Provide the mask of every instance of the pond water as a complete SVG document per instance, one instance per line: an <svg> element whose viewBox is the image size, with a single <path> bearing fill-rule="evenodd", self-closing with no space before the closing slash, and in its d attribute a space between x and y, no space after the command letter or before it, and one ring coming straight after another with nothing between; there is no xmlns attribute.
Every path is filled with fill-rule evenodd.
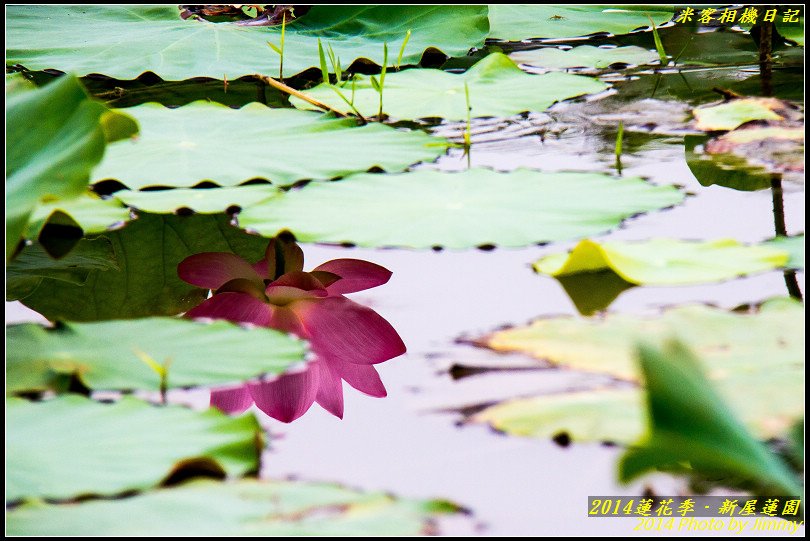
<svg viewBox="0 0 810 541"><path fill-rule="evenodd" d="M541 369L530 359L509 354L509 366L524 365L527 369L480 373L454 380L450 370L454 365L496 364L507 357L468 343L504 326L524 324L541 316L579 315L559 281L534 273L530 264L541 256L573 247L573 242L519 249L418 251L389 249L379 250L305 244L306 269L333 258L350 257L376 262L394 272L388 285L350 296L375 310L394 325L409 349L405 356L377 366L390 396L376 400L347 388L342 422L317 406L289 426L260 415L271 439L263 460L261 476L338 482L354 487L388 491L402 496L453 499L473 514L441 520L443 534L532 535L538 532L572 535L627 535L635 524L632 519L598 520L585 517L588 495L634 495L648 489L665 495L689 492L684 481L660 474L623 487L616 482L616 463L622 449L596 444L558 445L551 441L504 436L480 425L464 425L461 410L505 398L564 391L612 381L608 377L563 370ZM728 68L664 74L645 72L630 77L608 74L615 87L598 100L561 103L545 113L508 119L473 121L470 160L457 148L435 162L415 166L451 172L481 165L506 172L521 167L547 171L593 171L617 173L613 149L618 119L623 119L626 128L620 175L641 176L658 185L679 185L690 195L682 205L633 218L598 239L627 240L667 237L686 239L733 238L743 242L759 242L775 236L772 191L738 191L719 186L701 186L684 159L683 133L690 131L681 119L692 106L719 98L709 90L715 85L755 95L760 85L756 66L738 65ZM608 307L611 313L653 314L666 307L695 301L728 308L788 294L782 270L720 283L679 287L637 287L624 292ZM804 184L785 182L783 203L788 235L804 232ZM795 98L804 73L777 68L772 81L777 94ZM45 320L17 303L6 303L6 321ZM170 399L205 406L207 392L170 392ZM446 123L430 127L436 134L460 138L464 124ZM687 100L679 86L685 78L693 86ZM655 99L634 110L631 106L650 98ZM804 292L804 272L796 277Z"/></svg>
<svg viewBox="0 0 810 541"><path fill-rule="evenodd" d="M333 481L367 489L388 490L404 496L449 498L472 510L474 521L446 518L442 533L482 533L488 535L527 535L537 531L538 523L549 533L626 535L631 519L599 520L585 518L587 495L637 495L649 485L660 495L685 491L684 482L661 475L623 487L615 481L615 463L622 450L593 444L575 444L564 449L552 442L503 437L482 426L457 426L462 416L451 410L513 396L557 392L592 384L597 376L557 370L531 370L514 374L482 374L454 381L447 372L453 364L474 364L477 358L499 354L456 342L459 337L477 338L505 325L521 324L541 316L578 314L559 282L531 271L530 263L566 244L532 248L461 251L378 250L304 245L308 268L333 258L352 257L377 262L394 272L387 286L352 295L355 300L373 308L393 324L409 348L405 356L377 367L390 395L384 399L372 399L350 389L345 393L346 413L342 422L316 406L290 426L264 418L271 438L261 475ZM773 237L772 197L769 191L741 192L717 186L703 187L695 180L683 158L683 145L666 136L650 137L644 149L624 158L624 176L644 176L654 183L679 184L694 194L681 206L628 220L622 227L600 238L629 240L659 236L696 239L728 237L751 243ZM610 170L598 136L572 135L547 144L534 134L472 147L472 163L506 170L521 166L549 170L583 169ZM781 270L732 281L702 286L636 288L622 294L610 307L610 312L649 313L684 302L706 302L727 308L787 294ZM785 192L785 214L790 235L804 231L804 194L800 188ZM453 170L466 168L466 158L458 150L425 167ZM12 302L7 305L7 320L41 319ZM207 404L207 393L181 396L199 405ZM510 124L502 122L497 128L509 130ZM798 274L803 292L805 275Z"/></svg>

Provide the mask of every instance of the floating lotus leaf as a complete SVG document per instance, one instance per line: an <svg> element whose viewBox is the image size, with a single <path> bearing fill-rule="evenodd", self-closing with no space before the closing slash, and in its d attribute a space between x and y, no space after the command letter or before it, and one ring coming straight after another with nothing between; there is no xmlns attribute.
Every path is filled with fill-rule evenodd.
<svg viewBox="0 0 810 541"><path fill-rule="evenodd" d="M768 139L779 139L803 141L805 134L804 129L800 128L767 127L765 128L742 130L735 130L722 136L722 140L738 144L742 144L762 141Z"/></svg>
<svg viewBox="0 0 810 541"><path fill-rule="evenodd" d="M608 242L600 243L590 240L583 240L569 253L553 254L542 258L534 264L535 271L557 277L610 270L629 283L645 285L673 285L721 281L781 267L788 262L789 254L784 250L763 245L744 245L734 240L726 239L711 241L686 241L671 239L652 239L647 241L633 242Z"/></svg>
<svg viewBox="0 0 810 541"><path fill-rule="evenodd" d="M106 143L131 136L137 131L137 125L128 116L110 111L100 103L90 99L81 84L74 76L64 76L40 89L32 89L26 85L12 83L6 97L6 119L8 127L6 135L6 260L12 255L36 206L45 200L71 199L82 194L88 183L91 169L102 159Z"/></svg>
<svg viewBox="0 0 810 541"><path fill-rule="evenodd" d="M27 296L39 285L43 278L49 278L79 285L84 284L92 270L109 270L118 269L114 251L108 239L101 238L92 240L81 239L67 255L57 259L49 255L38 242L24 248L6 267L6 277L7 283L6 300L14 300Z"/></svg>
<svg viewBox="0 0 810 541"><path fill-rule="evenodd" d="M562 38L575 37L598 33L626 34L636 29L650 26L649 14L657 25L669 21L673 16L672 8L665 6L579 6L499 4L489 6L490 29L489 38L513 41L519 41L531 38Z"/></svg>
<svg viewBox="0 0 810 541"><path fill-rule="evenodd" d="M118 500L94 500L75 505L23 505L7 513L7 533L14 535L190 536L352 536L358 534L380 536L412 536L434 532L431 521L440 515L458 512L458 506L442 500L407 500L377 492L364 492L331 484L282 481L259 481L244 480L233 483L218 483L210 481L198 481L175 488L152 491L139 496Z"/></svg>
<svg viewBox="0 0 810 541"><path fill-rule="evenodd" d="M23 303L50 319L81 321L94 321L104 319L122 319L175 314L183 312L200 303L208 293L180 280L177 274L177 264L190 255L202 252L232 252L248 260L257 261L263 256L268 240L244 232L230 225L228 216L195 215L185 216L141 214L138 218L119 230L102 234L113 244L119 270L91 271L84 285L78 285L46 278L32 294L22 299Z"/></svg>
<svg viewBox="0 0 810 541"><path fill-rule="evenodd" d="M190 19L182 20L176 5L128 6L18 6L9 6L7 13L7 64L21 64L31 70L55 69L82 74L99 73L120 79L132 79L149 70L166 80L179 80L195 77L227 78L231 80L258 72L273 76L278 75L280 57L266 43L280 43L281 27L249 27L226 23L217 24ZM318 37L329 42L345 67L361 57L382 64L384 42L397 51L409 29L411 33L402 61L404 65L417 63L427 49L437 49L450 56L464 56L470 48L482 46L488 30L487 10L485 6L330 6L312 6L309 12L286 26L283 75L289 76L318 65ZM397 60L396 55L389 55L391 64Z"/></svg>
<svg viewBox="0 0 810 541"><path fill-rule="evenodd" d="M644 430L644 420L641 393L636 389L601 389L561 394L546 395L503 402L488 408L470 418L470 422L485 423L500 431L516 436L550 439L566 436L575 441L620 442L632 442Z"/></svg>
<svg viewBox="0 0 810 541"><path fill-rule="evenodd" d="M38 206L32 215L28 230L31 237L39 233L43 227L55 213L68 215L86 234L102 233L111 229L119 228L132 219L133 217L129 209L116 199L103 199L92 193L86 192L72 199L44 203Z"/></svg>
<svg viewBox="0 0 810 541"><path fill-rule="evenodd" d="M786 267L793 269L797 269L804 270L805 266L805 251L804 247L805 239L804 234L790 237L777 237L763 244L787 251L790 257Z"/></svg>
<svg viewBox="0 0 810 541"><path fill-rule="evenodd" d="M638 372L633 356L635 343L643 338L664 340L669 333L678 336L706 361L709 373L718 377L737 369L751 370L773 365L790 365L802 358L804 317L801 303L787 301L783 303L766 303L757 314L742 314L699 305L679 307L668 310L658 317L644 317L621 314L609 314L601 319L563 318L546 318L537 320L527 327L518 327L497 332L486 339L486 344L495 350L522 352L563 367L579 370L601 372L623 379L636 380ZM733 362L733 368L725 365Z"/></svg>
<svg viewBox="0 0 810 541"><path fill-rule="evenodd" d="M351 119L328 118L321 114L285 109L270 109L256 102L237 110L214 103L196 102L176 109L169 109L155 103L126 109L141 124L141 133L137 139L110 146L104 160L94 172L93 182L113 178L133 189L152 186L189 187L207 180L225 186L237 185L255 178L267 179L278 185L289 185L304 179L328 179L377 167L397 172L418 161L431 161L446 151L442 139L433 138L420 131L403 132L378 123L359 126Z"/></svg>
<svg viewBox="0 0 810 541"><path fill-rule="evenodd" d="M735 413L761 438L782 437L794 420L803 414L804 372L804 311L801 303L787 299L776 299L764 304L757 314L743 314L702 306L688 306L671 309L656 317L609 314L602 319L562 318L539 319L528 326L496 332L483 342L497 351L521 352L566 369L605 374L632 381L640 380L635 357L637 342L662 344L674 336L690 346L703 360L705 369ZM578 441L612 441L631 443L641 435L643 416L630 404L641 404L640 391L634 387L588 391L581 391L514 400L487 408L473 417L473 421L486 422L510 434L550 437L563 432ZM593 412L604 411L591 417L583 414L585 410ZM624 409L622 415L606 414Z"/></svg>
<svg viewBox="0 0 810 541"><path fill-rule="evenodd" d="M784 17L780 18L775 21L779 34L788 39L793 41L798 45L803 48L805 43L804 16L803 18L803 13L798 19L797 23L784 23ZM793 7L800 7L798 6L790 6Z"/></svg>
<svg viewBox="0 0 810 541"><path fill-rule="evenodd" d="M183 319L165 318L147 318L123 321L107 321L79 324L67 322L52 330L36 324L13 325L6 328L7 340L15 346L9 350L6 363L6 392L42 390L54 387L54 383L66 375L76 375L84 385L93 390L125 390L136 389L158 391L161 387L170 388L238 383L265 374L279 374L292 364L303 361L305 351L303 343L283 333L269 329L247 329L222 321L206 324ZM166 369L165 379L151 367L145 358Z"/></svg>
<svg viewBox="0 0 810 541"><path fill-rule="evenodd" d="M636 46L631 46L604 48L587 45L583 45L567 50L552 47L518 51L508 55L512 60L520 64L525 64L537 67L554 69L584 67L593 68L607 68L615 64L643 65L656 63L659 59L658 53Z"/></svg>
<svg viewBox="0 0 810 541"><path fill-rule="evenodd" d="M467 104L465 94L465 82L469 88L471 117L509 116L528 111L543 111L558 101L586 94L598 93L606 89L607 85L593 78L563 73L549 73L541 75L527 74L503 53L493 53L478 62L465 73L457 74L435 69L412 69L388 73L385 78L383 96L383 110L385 114L400 120L437 117L449 120L462 120L467 118ZM375 89L370 76L357 76L354 83L347 82L341 90L345 97L350 95L354 86L354 107L365 116L377 115L379 108L379 94ZM322 84L303 93L338 110L348 113L352 108L328 85ZM315 106L298 98L292 98L290 102L298 108L311 109Z"/></svg>
<svg viewBox="0 0 810 541"><path fill-rule="evenodd" d="M803 119L794 119L787 121L780 121L778 126L764 127L746 125L708 140L704 145L704 151L709 157L726 169L726 176L736 175L743 177L750 172L759 172L763 176L767 175L769 180L767 187L771 184L770 180L777 179L790 180L794 178L796 182L804 182L804 126ZM734 168L735 160L738 165ZM695 170L690 162L691 169Z"/></svg>
<svg viewBox="0 0 810 541"><path fill-rule="evenodd" d="M696 108L692 111L696 121L695 127L700 130L707 131L732 130L747 122L755 120L781 120L782 116L773 111L782 105L782 101L774 98L743 98L712 106Z"/></svg>
<svg viewBox="0 0 810 541"><path fill-rule="evenodd" d="M221 213L232 207L245 208L259 204L269 199L277 196L281 193L278 188L268 185L248 185L230 188L204 189L175 189L155 191L135 191L123 190L115 193L115 198L128 206L147 212L158 213L172 213L181 208L186 208L199 213Z"/></svg>
<svg viewBox="0 0 810 541"><path fill-rule="evenodd" d="M186 460L204 461L211 468L232 475L241 475L258 468L259 452L256 442L261 430L253 415L231 418L215 409L199 412L177 406L158 407L134 398L125 397L115 404L103 404L75 394L41 402L12 398L6 401L6 428L13 436L6 443L6 501L33 498L67 499L83 495L115 495L129 490L153 487L166 478ZM94 521L86 525L93 528Z"/></svg>
<svg viewBox="0 0 810 541"><path fill-rule="evenodd" d="M692 173L701 185L706 186L716 185L742 191L752 191L770 189L773 177L772 173L761 167L749 163L744 157L729 153L711 154L706 152L706 144L711 138L706 135L687 135L684 139L686 161ZM738 132L732 131L724 135L730 135ZM760 130L743 130L747 131L762 131Z"/></svg>
<svg viewBox="0 0 810 541"><path fill-rule="evenodd" d="M240 226L270 237L287 228L302 242L349 243L371 247L394 246L421 248L440 246L451 248L467 248L488 244L509 247L525 246L537 243L571 239L609 230L631 215L676 204L682 200L683 195L672 186L653 186L638 178L616 178L596 173L543 173L522 169L503 174L486 169L473 169L457 173L447 173L422 169L399 175L359 174L333 183L313 183L299 190L294 190L243 211L239 217Z"/></svg>

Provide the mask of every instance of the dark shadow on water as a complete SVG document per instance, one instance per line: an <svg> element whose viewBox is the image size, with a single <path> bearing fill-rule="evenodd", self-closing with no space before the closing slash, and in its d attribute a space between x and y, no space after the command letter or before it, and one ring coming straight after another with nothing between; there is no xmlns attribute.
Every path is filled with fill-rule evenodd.
<svg viewBox="0 0 810 541"><path fill-rule="evenodd" d="M588 316L604 310L623 292L636 286L626 281L612 271L606 270L598 272L581 273L557 278L581 315Z"/></svg>

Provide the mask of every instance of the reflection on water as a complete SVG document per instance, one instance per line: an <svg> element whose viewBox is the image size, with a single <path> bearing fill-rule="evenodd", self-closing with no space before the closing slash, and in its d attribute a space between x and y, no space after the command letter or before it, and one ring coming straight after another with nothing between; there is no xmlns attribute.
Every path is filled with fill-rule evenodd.
<svg viewBox="0 0 810 541"><path fill-rule="evenodd" d="M623 292L636 286L621 278L618 274L610 270L602 270L604 271L580 273L564 276L556 277L581 315L588 316L606 310L611 303Z"/></svg>
<svg viewBox="0 0 810 541"><path fill-rule="evenodd" d="M228 413L241 413L254 404L268 415L283 422L290 422L299 418L316 402L338 418L342 418L344 409L342 381L366 394L375 397L386 397L386 390L374 366L405 353L405 345L393 327L373 310L348 299L343 295L383 285L392 274L380 265L356 259L335 259L322 264L310 272L303 272L304 254L300 247L288 237L277 237L269 241L264 258L253 264L231 253L210 252L191 255L178 265L178 275L188 283L215 292L212 296L187 312L185 317L221 319L281 330L308 340L315 359L299 370L270 379L262 379L239 386L215 390L211 393L211 404Z"/></svg>

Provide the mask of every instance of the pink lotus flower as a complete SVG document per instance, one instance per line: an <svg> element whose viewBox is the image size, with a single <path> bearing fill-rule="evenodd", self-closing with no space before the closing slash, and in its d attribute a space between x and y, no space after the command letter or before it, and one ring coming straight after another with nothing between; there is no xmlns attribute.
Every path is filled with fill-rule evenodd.
<svg viewBox="0 0 810 541"><path fill-rule="evenodd" d="M263 412L285 423L301 417L315 401L338 418L343 416L342 380L369 396L385 397L386 390L373 365L401 355L407 350L400 337L390 324L374 311L348 299L342 294L364 290L384 284L390 279L391 272L377 264L355 259L337 259L324 263L310 272L303 272L303 251L293 242L276 238L270 240L264 259L252 264L231 253L200 253L187 258L178 265L178 274L184 281L199 287L214 290L214 295L186 313L186 317L222 319L272 328L292 333L308 341L316 358L302 372L283 375L268 381L252 381L241 386L211 391L211 404L228 413L241 413L255 403Z"/></svg>

